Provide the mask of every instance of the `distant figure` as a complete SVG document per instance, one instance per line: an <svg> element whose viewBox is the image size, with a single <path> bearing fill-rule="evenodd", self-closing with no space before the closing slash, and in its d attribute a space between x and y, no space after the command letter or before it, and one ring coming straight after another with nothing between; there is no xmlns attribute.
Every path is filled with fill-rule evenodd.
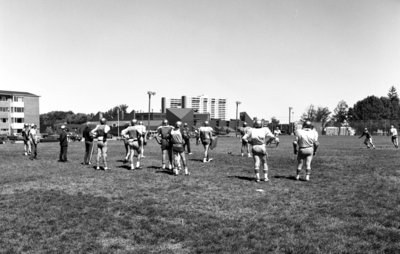
<svg viewBox="0 0 400 254"><path fill-rule="evenodd" d="M169 125L169 123L167 119L163 120L162 125L157 128L157 134L156 138L157 142L161 145L162 159L162 169L166 169L166 165L167 155L169 162L169 167L168 165L169 170L172 170L172 151L171 146L169 142L170 137L169 139L170 132L173 127Z"/></svg>
<svg viewBox="0 0 400 254"><path fill-rule="evenodd" d="M85 152L83 165L90 165L91 163L91 157L93 153L93 137L90 132L91 132L91 130L88 124L89 123L87 123L83 132L83 135L82 135L85 141Z"/></svg>
<svg viewBox="0 0 400 254"><path fill-rule="evenodd" d="M302 168L305 161L306 167L306 176L305 180L308 181L310 180L311 168L311 163L314 156L317 150L319 145L318 138L318 133L312 129L311 121L306 121L303 125L302 129L298 129L295 133L295 138L293 142L294 153L297 157L298 164L297 165L296 180L300 180L300 173Z"/></svg>
<svg viewBox="0 0 400 254"><path fill-rule="evenodd" d="M375 147L373 143L372 137L367 128L365 128L362 134L359 138L363 138L361 137L365 136L364 144L368 147L366 148L371 148L375 149ZM371 144L371 147L370 146Z"/></svg>
<svg viewBox="0 0 400 254"><path fill-rule="evenodd" d="M37 127L36 125L32 123L31 126L31 128L29 132L29 138L31 149L31 154L30 159L33 160L33 159L37 159L37 146L39 142L39 139L37 131Z"/></svg>
<svg viewBox="0 0 400 254"><path fill-rule="evenodd" d="M129 161L129 157L130 153L129 146L128 138L122 134L122 130L121 132L121 135L123 142L125 150L125 156L123 162L126 163ZM127 128L132 125L129 124L127 127Z"/></svg>
<svg viewBox="0 0 400 254"><path fill-rule="evenodd" d="M141 155L140 153L141 158L144 158L144 146L147 145L147 132L146 127L141 120L140 122L139 120L139 125L138 123L137 127L142 136L141 140L140 138L140 143L139 143L141 151Z"/></svg>
<svg viewBox="0 0 400 254"><path fill-rule="evenodd" d="M252 146L252 151L254 162L254 168L256 180L258 183L260 180L260 170L262 166L264 173L264 181L268 181L268 172L267 157L266 144L275 138L274 136L268 127L262 127L262 123L261 120L255 120L254 127L249 130L242 138L243 142L249 142Z"/></svg>
<svg viewBox="0 0 400 254"><path fill-rule="evenodd" d="M185 173L185 175L189 175L187 164L185 157L184 143L185 143L182 132L181 127L182 127L182 123L181 121L177 121L174 128L170 130L169 141L171 145L174 158L173 169L173 174L178 175L181 169L181 160L183 165L183 166Z"/></svg>
<svg viewBox="0 0 400 254"><path fill-rule="evenodd" d="M209 126L209 122L207 121L205 121L203 126L200 127L198 131L199 131L199 141L203 144L204 150L204 154L203 163L209 162L213 160L213 159L209 157L209 152L211 143L213 136L213 132L214 132L213 128Z"/></svg>
<svg viewBox="0 0 400 254"><path fill-rule="evenodd" d="M30 128L29 124L25 123L24 125L24 129L22 131L22 135L24 143L24 155L27 156L31 154L31 145L29 139L29 134Z"/></svg>
<svg viewBox="0 0 400 254"><path fill-rule="evenodd" d="M107 149L108 151L107 142L107 135L110 131L110 127L106 124L107 120L103 117L100 121L100 125L97 125L91 132L91 134L95 137L97 137L97 152L96 169L99 170L100 168L100 158L103 157L104 166L104 170L109 170L107 163Z"/></svg>
<svg viewBox="0 0 400 254"><path fill-rule="evenodd" d="M129 150L129 160L131 164L131 170L133 170L140 167L141 152L141 148L140 144L143 137L142 136L141 128L137 125L137 120L132 118L131 122L131 126L129 126L120 133L124 136L124 138L128 140ZM135 166L134 161L134 157L136 157L136 167Z"/></svg>
<svg viewBox="0 0 400 254"><path fill-rule="evenodd" d="M391 140L393 144L397 149L398 147L398 133L396 128L392 125L391 126L390 130L391 136Z"/></svg>
<svg viewBox="0 0 400 254"><path fill-rule="evenodd" d="M189 128L187 123L184 123L183 126L182 133L184 141L184 150L187 150L187 153L190 155L192 155L190 143L190 128Z"/></svg>
<svg viewBox="0 0 400 254"><path fill-rule="evenodd" d="M273 134L274 134L275 138L276 147L278 147L280 142L279 137L281 134L281 132L279 128L280 127L276 127Z"/></svg>
<svg viewBox="0 0 400 254"><path fill-rule="evenodd" d="M65 125L62 125L61 128L61 132L59 138L60 145L60 149L59 162L67 162L68 141L68 137L67 130Z"/></svg>
<svg viewBox="0 0 400 254"><path fill-rule="evenodd" d="M241 156L243 157L245 152L246 152L248 157L251 157L250 148L249 142L243 140L243 138L248 132L248 131L252 128L247 126L247 122L243 122L243 126L238 128L241 136Z"/></svg>

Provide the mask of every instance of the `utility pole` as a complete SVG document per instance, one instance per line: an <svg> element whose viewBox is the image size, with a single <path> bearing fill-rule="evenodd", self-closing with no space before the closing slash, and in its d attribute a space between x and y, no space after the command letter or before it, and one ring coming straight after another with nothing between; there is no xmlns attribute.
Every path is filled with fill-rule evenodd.
<svg viewBox="0 0 400 254"><path fill-rule="evenodd" d="M292 109L294 108L290 107L289 108L289 135L291 135L292 131L292 126L291 121Z"/></svg>
<svg viewBox="0 0 400 254"><path fill-rule="evenodd" d="M155 92L149 91L147 92L149 96L148 114L148 125L147 127L150 132L150 118L151 102L151 98L152 94L153 96L157 93Z"/></svg>
<svg viewBox="0 0 400 254"><path fill-rule="evenodd" d="M238 106L242 103L240 101L236 101L236 131L235 129L236 136L237 138L238 124L239 124L238 119Z"/></svg>

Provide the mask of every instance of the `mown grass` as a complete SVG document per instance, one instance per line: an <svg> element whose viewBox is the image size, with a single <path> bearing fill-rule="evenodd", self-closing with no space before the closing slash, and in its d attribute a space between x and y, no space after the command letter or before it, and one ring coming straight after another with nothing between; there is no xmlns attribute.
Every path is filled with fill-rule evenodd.
<svg viewBox="0 0 400 254"><path fill-rule="evenodd" d="M220 138L219 146L213 153L214 162L202 164L202 147L194 146L194 155L188 157L191 176L173 176L160 169L160 153L158 145L151 141L147 147L142 169L131 171L122 165L124 149L120 141L111 141L109 151L110 172L96 171L91 167L81 165L83 158L83 143L71 143L69 149L69 163L58 163L58 143L44 143L39 145L39 160L31 161L22 155L22 144L0 145L0 253L400 253L400 172L399 151L391 147L389 137L375 137L377 150L368 150L362 146L362 140L354 137L321 137L321 147L314 161L311 182L295 181L293 177L296 165L289 137L282 137L281 144L277 149L269 148L270 183L258 183L254 181L252 159L239 157L240 140L232 138Z"/></svg>

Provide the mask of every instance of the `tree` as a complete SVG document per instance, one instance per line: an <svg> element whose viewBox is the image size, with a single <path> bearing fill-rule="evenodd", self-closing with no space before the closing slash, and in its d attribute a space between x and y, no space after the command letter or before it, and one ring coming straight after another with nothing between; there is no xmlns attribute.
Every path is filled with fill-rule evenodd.
<svg viewBox="0 0 400 254"><path fill-rule="evenodd" d="M277 126L281 123L280 122L276 117L272 117L271 119L271 123L273 126Z"/></svg>
<svg viewBox="0 0 400 254"><path fill-rule="evenodd" d="M383 116L387 115L387 108L385 108L384 102L379 98L375 96L368 96L368 97L362 100L357 102L353 107L351 112L352 114L352 120L380 120L385 118Z"/></svg>
<svg viewBox="0 0 400 254"><path fill-rule="evenodd" d="M301 116L301 120L304 121L308 121L306 120L313 122L315 122L316 117L317 113L314 107L315 106L311 104L306 110L306 112Z"/></svg>
<svg viewBox="0 0 400 254"><path fill-rule="evenodd" d="M348 116L348 112L349 108L347 103L343 100L340 100L336 108L334 110L334 114L332 118L332 119L336 125L340 126L347 120Z"/></svg>
<svg viewBox="0 0 400 254"><path fill-rule="evenodd" d="M311 104L307 109L308 110L304 113L303 114L301 118L302 121L306 121L307 120L313 122L321 122L323 126L329 121L329 117L331 113L329 109L327 107L323 107L319 106L316 110L315 107L315 106Z"/></svg>
<svg viewBox="0 0 400 254"><path fill-rule="evenodd" d="M391 101L395 100L399 101L399 99L396 88L393 86L392 85L389 89L388 96L389 100Z"/></svg>
<svg viewBox="0 0 400 254"><path fill-rule="evenodd" d="M316 109L316 114L315 121L317 122L321 122L323 127L324 126L325 126L328 121L329 123L329 120L331 112L327 107L318 107L317 111Z"/></svg>

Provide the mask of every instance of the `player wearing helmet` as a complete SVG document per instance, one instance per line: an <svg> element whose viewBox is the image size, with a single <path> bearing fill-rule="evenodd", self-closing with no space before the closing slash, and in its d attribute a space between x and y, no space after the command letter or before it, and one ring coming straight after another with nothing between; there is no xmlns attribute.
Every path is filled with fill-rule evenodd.
<svg viewBox="0 0 400 254"><path fill-rule="evenodd" d="M204 163L209 162L213 160L214 159L210 158L209 153L211 143L211 139L212 141L214 131L212 127L209 126L209 122L207 121L205 121L203 126L200 127L198 131L199 131L199 141L203 144L204 150L204 156L203 161Z"/></svg>
<svg viewBox="0 0 400 254"><path fill-rule="evenodd" d="M375 147L373 143L372 137L367 128L365 128L363 133L362 134L359 138L363 138L361 137L365 136L364 144L368 147L366 148L370 148L370 144L372 148L375 149Z"/></svg>
<svg viewBox="0 0 400 254"><path fill-rule="evenodd" d="M189 128L187 123L185 123L183 124L182 133L184 141L184 150L187 149L187 153L190 155L192 154L190 144L190 128Z"/></svg>
<svg viewBox="0 0 400 254"><path fill-rule="evenodd" d="M255 120L254 127L249 130L242 138L243 142L249 142L252 146L252 151L254 162L254 166L256 181L259 182L260 180L260 170L262 166L264 173L264 181L268 181L268 171L267 158L266 143L276 138L274 136L268 127L262 127L262 123L261 120Z"/></svg>
<svg viewBox="0 0 400 254"><path fill-rule="evenodd" d="M27 156L31 154L31 148L29 138L29 134L30 128L29 124L25 123L24 125L24 129L22 131L22 135L24 143L24 155Z"/></svg>
<svg viewBox="0 0 400 254"><path fill-rule="evenodd" d="M30 160L37 159L37 146L39 142L39 138L37 132L37 127L36 125L32 123L31 126L31 128L29 132L29 138L31 149L31 153Z"/></svg>
<svg viewBox="0 0 400 254"><path fill-rule="evenodd" d="M390 131L391 135L391 139L392 143L395 147L396 148L398 148L398 133L396 128L392 125L391 126Z"/></svg>
<svg viewBox="0 0 400 254"><path fill-rule="evenodd" d="M131 126L128 127L121 132L122 135L128 140L129 150L129 160L131 164L131 170L135 169L134 158L134 157L138 158L136 160L136 168L140 168L141 151L140 142L141 144L142 135L140 127L139 129L138 127L136 118L131 121Z"/></svg>
<svg viewBox="0 0 400 254"><path fill-rule="evenodd" d="M293 142L294 153L297 157L298 164L297 165L296 180L300 180L300 173L302 168L305 161L306 167L306 176L305 180L308 181L310 180L311 166L312 159L316 152L319 145L318 138L318 133L312 129L311 121L307 121L303 123L303 127L295 132L295 138Z"/></svg>
<svg viewBox="0 0 400 254"><path fill-rule="evenodd" d="M166 169L166 158L168 155L169 163L169 169L172 170L172 151L169 139L170 132L173 127L169 125L169 123L167 119L163 120L162 125L157 128L157 134L156 138L157 142L161 145L162 157L162 169Z"/></svg>
<svg viewBox="0 0 400 254"><path fill-rule="evenodd" d="M247 122L243 122L243 126L238 128L241 136L241 156L243 157L245 152L246 152L248 157L251 157L250 148L250 146L248 142L247 141L243 141L243 139L242 139L248 132L248 131L252 128L247 125Z"/></svg>
<svg viewBox="0 0 400 254"><path fill-rule="evenodd" d="M185 157L184 143L185 143L183 136L181 126L182 128L182 123L181 121L177 121L173 129L170 130L169 139L169 141L171 145L174 158L173 169L173 173L178 176L180 169L181 171L181 160L184 168L185 174L185 175L189 175L187 164Z"/></svg>
<svg viewBox="0 0 400 254"><path fill-rule="evenodd" d="M147 134L146 127L143 123L142 121L139 121L137 128L140 132L142 136L140 140L138 141L141 143L139 143L141 151L141 155L140 153L141 158L144 158L144 147L147 143Z"/></svg>
<svg viewBox="0 0 400 254"><path fill-rule="evenodd" d="M100 165L100 158L103 157L104 166L104 170L108 170L109 169L107 165L107 149L108 151L107 142L107 135L110 131L110 127L106 124L107 120L105 118L101 118L100 120L100 124L95 127L96 128L91 131L91 134L95 137L97 137L97 149L98 153L97 154L96 169L99 170L100 168L99 163Z"/></svg>

